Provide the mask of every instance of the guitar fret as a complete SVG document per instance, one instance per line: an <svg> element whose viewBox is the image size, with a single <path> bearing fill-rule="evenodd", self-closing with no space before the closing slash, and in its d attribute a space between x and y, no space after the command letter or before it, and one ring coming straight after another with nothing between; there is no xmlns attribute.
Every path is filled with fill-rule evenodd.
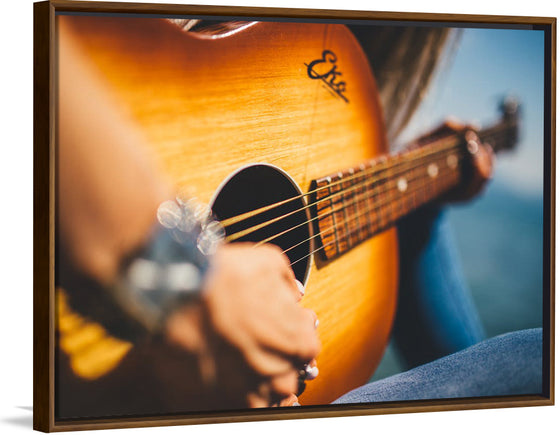
<svg viewBox="0 0 560 435"><path fill-rule="evenodd" d="M416 209L419 205L425 203L425 197L426 175L426 168L423 164L415 170L414 174L414 178L418 180L416 184L420 187L414 189L411 202L409 211Z"/></svg>
<svg viewBox="0 0 560 435"><path fill-rule="evenodd" d="M392 219L397 220L404 214L405 203L404 202L406 193L408 189L408 172L405 172L405 174L400 174L396 181L396 189L395 212ZM396 157L394 164L402 164L407 165L407 161L404 155L401 154Z"/></svg>
<svg viewBox="0 0 560 435"><path fill-rule="evenodd" d="M347 174L339 173L339 180L346 180L341 182L342 190L344 191L343 196L344 211L348 238L350 246L355 246L359 241L359 234L356 233L359 229L359 220L357 223L356 218L358 215L358 211L356 207L356 202L354 184L348 178L352 176L352 170L350 169Z"/></svg>
<svg viewBox="0 0 560 435"><path fill-rule="evenodd" d="M342 211L336 213L341 213L342 217L342 223L345 230L345 243L343 244L342 251L348 250L352 246L351 233L349 228L349 224L348 213L346 203L346 194L340 193L343 189L343 184L345 183L340 183L344 175L340 172L335 176L337 177L335 187L336 185L337 198L339 199L334 203L339 203L336 207Z"/></svg>
<svg viewBox="0 0 560 435"><path fill-rule="evenodd" d="M421 204L423 203L422 196L424 194L425 176L425 171L423 167L419 167L414 170L413 178L418 180L416 184L419 184L419 189L415 188L413 191L411 200L409 202L409 207L407 213L417 208Z"/></svg>
<svg viewBox="0 0 560 435"><path fill-rule="evenodd" d="M362 174L363 168L363 164L360 167L355 169L353 168L348 171L353 180L352 185L354 201L354 208L356 212L356 219L358 230L356 235L357 239L357 244L367 239L370 235L369 228L369 216L370 212L368 206L365 188L365 179Z"/></svg>
<svg viewBox="0 0 560 435"><path fill-rule="evenodd" d="M323 253L326 260L339 254L338 239L338 235L336 231L335 220L332 210L332 199L327 199L330 195L330 179L326 179L318 181L316 187L317 192L315 198L318 221L318 228L321 235L321 240L314 239L316 243L322 242L323 246Z"/></svg>
<svg viewBox="0 0 560 435"><path fill-rule="evenodd" d="M387 220L386 225L387 225L395 221L394 216L394 198L391 187L391 183L394 178L394 166L391 161L387 161L386 165L387 169L387 176L388 180L385 184L386 186L385 188L387 192L386 196L387 200Z"/></svg>
<svg viewBox="0 0 560 435"><path fill-rule="evenodd" d="M363 163L359 168L360 175L358 183L361 185L360 193L362 197L365 208L366 232L365 239L373 234L373 226L371 218L372 211L370 207L370 191L369 189L370 185L367 179L366 171L366 167Z"/></svg>
<svg viewBox="0 0 560 435"><path fill-rule="evenodd" d="M356 221L357 231L354 235L356 240L355 244L359 243L363 240L362 233L363 231L362 220L358 198L358 193L360 189L356 188L360 185L356 182L355 171L353 168L349 168L348 175L351 180L349 184L351 189L352 195L353 207L355 214L354 220Z"/></svg>
<svg viewBox="0 0 560 435"><path fill-rule="evenodd" d="M383 191L384 187L382 185L381 181L377 180L375 182L375 203L376 201L375 207L377 214L377 223L378 221L377 232L384 228L385 224L383 209L383 204L385 200L385 196ZM383 164L386 159L380 159L379 166L380 164L380 171L384 168Z"/></svg>
<svg viewBox="0 0 560 435"><path fill-rule="evenodd" d="M332 219L333 228L335 235L336 247L336 251L337 255L343 252L340 245L340 239L338 230L338 226L336 216L334 209L335 205L332 198L333 194L331 183L331 179L329 176L327 180L328 186L328 191L329 199L331 210L330 214Z"/></svg>

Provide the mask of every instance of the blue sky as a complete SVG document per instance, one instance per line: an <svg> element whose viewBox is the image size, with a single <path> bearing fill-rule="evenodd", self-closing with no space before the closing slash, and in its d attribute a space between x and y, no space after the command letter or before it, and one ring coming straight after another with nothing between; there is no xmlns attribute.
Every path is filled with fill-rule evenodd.
<svg viewBox="0 0 560 435"><path fill-rule="evenodd" d="M544 72L544 32L539 30L486 29L463 29L461 33L453 55L441 67L428 92L426 99L401 138L408 139L439 123L446 117L451 115L463 121L474 122L485 126L497 119L497 107L501 98L506 95L515 95L522 103L522 131L517 150L513 153L501 155L497 162L495 182L505 184L520 194L534 196L542 195Z"/></svg>

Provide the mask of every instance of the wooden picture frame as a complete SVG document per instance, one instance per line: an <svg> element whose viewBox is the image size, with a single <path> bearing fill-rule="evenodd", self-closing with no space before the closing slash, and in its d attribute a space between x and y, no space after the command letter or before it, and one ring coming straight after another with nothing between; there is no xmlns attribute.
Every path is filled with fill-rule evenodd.
<svg viewBox="0 0 560 435"><path fill-rule="evenodd" d="M555 300L554 285L555 269L554 246L555 191L556 47L556 18L376 12L237 7L202 6L66 1L37 2L34 6L34 317L34 429L46 432L88 429L99 429L268 420L470 409L548 405L554 405L554 306ZM444 26L515 28L540 29L544 36L544 87L543 212L543 297L542 301L543 353L543 395L525 395L388 402L371 404L325 405L233 411L215 411L165 415L60 419L56 417L56 307L55 276L56 270L55 235L57 167L57 85L58 61L57 18L59 14L78 15L97 14L153 17L186 15L218 18L241 17L264 21L337 22L348 24L366 21Z"/></svg>

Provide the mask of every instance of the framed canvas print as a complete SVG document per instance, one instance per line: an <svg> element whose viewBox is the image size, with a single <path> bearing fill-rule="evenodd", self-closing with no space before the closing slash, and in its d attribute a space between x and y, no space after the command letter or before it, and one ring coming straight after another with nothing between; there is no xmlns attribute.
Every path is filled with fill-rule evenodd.
<svg viewBox="0 0 560 435"><path fill-rule="evenodd" d="M347 11L53 1L35 3L34 210L34 428L43 431L109 428L554 404L554 294L555 18L359 12Z"/></svg>

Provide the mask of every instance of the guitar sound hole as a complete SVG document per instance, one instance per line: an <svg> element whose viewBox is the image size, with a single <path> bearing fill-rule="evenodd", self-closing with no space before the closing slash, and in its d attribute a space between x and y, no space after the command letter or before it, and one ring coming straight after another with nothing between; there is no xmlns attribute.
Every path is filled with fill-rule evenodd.
<svg viewBox="0 0 560 435"><path fill-rule="evenodd" d="M295 199L226 227L226 236L235 236L240 232L266 223L267 224L231 242L258 242L272 238L268 243L274 244L280 247L288 257L297 280L305 284L311 259L310 253L311 249L310 230L305 202L301 196L301 192L284 172L272 166L261 164L257 164L240 169L230 177L218 192L212 206L212 210L219 222L269 205L278 203L291 198Z"/></svg>

